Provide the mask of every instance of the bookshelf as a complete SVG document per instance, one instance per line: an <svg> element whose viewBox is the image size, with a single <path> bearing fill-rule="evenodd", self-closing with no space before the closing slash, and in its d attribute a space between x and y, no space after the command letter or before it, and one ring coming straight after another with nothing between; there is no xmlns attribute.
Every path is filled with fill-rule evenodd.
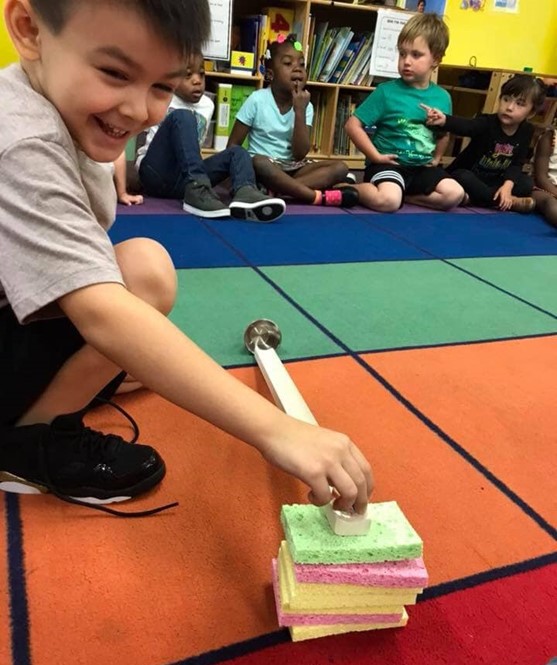
<svg viewBox="0 0 557 665"><path fill-rule="evenodd" d="M328 29L337 30L342 38L341 28L348 28L356 34L374 32L378 10L385 7L368 4L356 4L332 0L282 0L274 2L265 2L261 0L234 0L234 23L243 17L260 15L265 7L273 7L290 13L292 23L288 32L295 32L305 51L308 73L312 70L312 47L318 25L326 24ZM315 109L314 127L310 157L344 160L351 169L363 168L364 160L342 136L343 124L341 117L369 94L380 79L368 80L365 85L354 84L353 80L336 82L315 80L308 77L307 88L310 92ZM470 117L482 112L490 113L495 110L502 85L516 72L441 64L434 74L433 79L450 93L453 101L453 113ZM225 71L207 71L207 90L217 93L219 82L253 86L257 89L264 87L264 76L258 72L253 75L231 74ZM557 100L553 99L542 114L534 120L542 127L551 123L557 112ZM466 144L466 140L452 136L444 161L449 162ZM215 149L205 149L204 154L213 154ZM256 53L256 64L261 53Z"/></svg>

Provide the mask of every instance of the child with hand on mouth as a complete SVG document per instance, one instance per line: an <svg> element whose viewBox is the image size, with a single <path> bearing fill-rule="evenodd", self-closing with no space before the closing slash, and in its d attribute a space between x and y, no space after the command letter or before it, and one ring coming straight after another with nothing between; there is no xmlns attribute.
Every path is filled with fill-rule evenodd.
<svg viewBox="0 0 557 665"><path fill-rule="evenodd" d="M313 121L314 111L309 92L305 88L307 74L302 50L294 35L272 42L267 52L265 64L270 83L268 87L251 94L239 111L228 142L228 146L240 146L247 136L249 141L248 150L253 157L254 167L258 181L271 191L288 196L300 202L317 205L351 207L358 202L357 190L351 186L332 188L347 181L348 169L344 163L334 160L314 160L306 158L310 148L310 129Z"/></svg>

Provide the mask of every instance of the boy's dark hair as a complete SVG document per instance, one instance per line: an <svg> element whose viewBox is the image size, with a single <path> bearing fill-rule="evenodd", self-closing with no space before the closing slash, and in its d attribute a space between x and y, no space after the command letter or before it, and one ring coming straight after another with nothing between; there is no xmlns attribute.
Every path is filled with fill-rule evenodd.
<svg viewBox="0 0 557 665"><path fill-rule="evenodd" d="M531 102L535 112L539 111L545 100L547 87L541 79L525 74L517 74L504 83L501 89L501 96L505 95L515 98L520 98Z"/></svg>
<svg viewBox="0 0 557 665"><path fill-rule="evenodd" d="M186 55L201 48L202 44L209 38L211 21L208 0L110 0L135 10L144 16L160 36ZM30 0L32 7L54 34L58 34L62 31L72 12L83 2L92 2L99 3L104 0Z"/></svg>
<svg viewBox="0 0 557 665"><path fill-rule="evenodd" d="M425 40L434 58L440 60L444 56L449 43L449 31L447 26L441 17L433 13L423 13L412 16L402 29L399 35L397 43L399 49L405 42L414 42L416 38L421 37Z"/></svg>

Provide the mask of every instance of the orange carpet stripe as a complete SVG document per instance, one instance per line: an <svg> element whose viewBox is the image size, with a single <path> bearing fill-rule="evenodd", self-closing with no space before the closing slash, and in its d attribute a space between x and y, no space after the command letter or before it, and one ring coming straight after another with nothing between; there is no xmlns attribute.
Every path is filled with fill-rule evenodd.
<svg viewBox="0 0 557 665"><path fill-rule="evenodd" d="M557 374L557 337L548 337L442 348L368 355L366 359L416 406L488 468L551 524L557 525L557 494L555 490L557 463L555 436L557 417L555 410L555 378Z"/></svg>
<svg viewBox="0 0 557 665"><path fill-rule="evenodd" d="M51 497L23 497L21 502L25 531L26 562L32 648L35 665L88 665L96 661L105 665L161 665L278 629L271 591L270 565L282 538L279 514L281 504L304 501L306 490L299 482L268 465L255 451L152 394L145 392L120 399L142 427L140 440L154 444L167 460L168 474L159 490L133 503L134 510L179 500L180 508L152 518L137 520L114 519L87 509L63 504ZM372 460L377 483L375 501L396 500L424 541L426 564L434 584L549 552L555 543L537 526L411 414L350 358L336 358L289 364L292 375L321 425L348 432ZM123 418L106 407L89 417L92 425L116 431ZM264 391L255 367L233 371L241 380ZM59 627L61 638L52 640L53 627Z"/></svg>

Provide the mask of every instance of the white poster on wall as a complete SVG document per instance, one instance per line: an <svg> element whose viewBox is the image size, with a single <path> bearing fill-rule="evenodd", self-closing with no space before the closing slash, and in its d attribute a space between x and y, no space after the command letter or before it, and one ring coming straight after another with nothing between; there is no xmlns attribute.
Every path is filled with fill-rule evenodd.
<svg viewBox="0 0 557 665"><path fill-rule="evenodd" d="M209 0L211 16L211 33L209 39L204 45L202 50L205 58L213 60L230 60L232 1L233 0Z"/></svg>
<svg viewBox="0 0 557 665"><path fill-rule="evenodd" d="M412 15L394 11L379 9L377 13L377 20L372 50L370 65L370 74L383 77L396 78L399 76L397 64L398 60L398 54L397 41L400 32Z"/></svg>

